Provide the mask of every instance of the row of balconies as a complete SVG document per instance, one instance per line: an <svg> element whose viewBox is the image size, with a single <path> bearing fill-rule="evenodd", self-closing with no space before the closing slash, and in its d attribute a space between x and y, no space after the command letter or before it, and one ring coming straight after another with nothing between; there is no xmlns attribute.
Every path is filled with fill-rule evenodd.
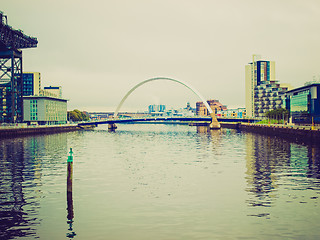
<svg viewBox="0 0 320 240"><path fill-rule="evenodd" d="M276 97L279 95L276 93L265 93L263 94L255 94L254 96L258 98L265 97L269 98Z"/></svg>
<svg viewBox="0 0 320 240"><path fill-rule="evenodd" d="M260 100L255 100L254 103L257 104L262 104L260 103L269 104L282 104L283 101L280 99L273 100L265 99L258 99Z"/></svg>
<svg viewBox="0 0 320 240"><path fill-rule="evenodd" d="M253 103L256 105L281 105L282 103L282 101L271 101L273 102L265 101L257 101Z"/></svg>
<svg viewBox="0 0 320 240"><path fill-rule="evenodd" d="M282 99L280 98L272 98L274 99L268 98L258 98L254 99L254 102L270 102L268 103L275 102L280 102L278 103L282 102Z"/></svg>
<svg viewBox="0 0 320 240"><path fill-rule="evenodd" d="M269 106L259 107L257 106L254 108L256 111L262 109L263 110L267 110L268 111L280 108L282 107L276 106Z"/></svg>
<svg viewBox="0 0 320 240"><path fill-rule="evenodd" d="M255 109L277 109L282 107L282 105L255 105Z"/></svg>
<svg viewBox="0 0 320 240"><path fill-rule="evenodd" d="M275 105L255 105L255 109L275 109L280 108L283 106L281 104L277 104Z"/></svg>

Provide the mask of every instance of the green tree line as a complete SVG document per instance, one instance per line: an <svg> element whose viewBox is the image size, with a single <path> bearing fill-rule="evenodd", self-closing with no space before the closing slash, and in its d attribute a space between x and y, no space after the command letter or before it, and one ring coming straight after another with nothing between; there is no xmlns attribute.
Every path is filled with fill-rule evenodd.
<svg viewBox="0 0 320 240"><path fill-rule="evenodd" d="M287 109L283 108L278 108L280 109L276 109L269 111L265 114L268 119L272 119L276 121L278 123L285 121L288 121L289 115L289 111Z"/></svg>
<svg viewBox="0 0 320 240"><path fill-rule="evenodd" d="M76 109L72 111L68 111L67 116L68 116L68 120L71 121L75 122L80 121L88 121L90 119L88 114L85 113L80 111L77 109Z"/></svg>

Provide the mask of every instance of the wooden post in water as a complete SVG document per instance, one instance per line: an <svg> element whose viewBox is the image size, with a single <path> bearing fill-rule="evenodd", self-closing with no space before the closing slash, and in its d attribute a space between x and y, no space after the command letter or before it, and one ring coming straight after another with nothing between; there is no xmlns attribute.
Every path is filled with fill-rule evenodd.
<svg viewBox="0 0 320 240"><path fill-rule="evenodd" d="M73 158L72 153L73 155L72 148L70 148L70 156L68 156L67 165L67 193L72 193L72 187L73 171Z"/></svg>
<svg viewBox="0 0 320 240"><path fill-rule="evenodd" d="M73 172L73 158L72 153L73 155L72 148L70 148L70 156L68 156L67 165L67 222L69 226L68 230L70 231L67 235L70 239L75 237L76 235L76 234L73 230L73 220L74 216L73 205L72 188Z"/></svg>

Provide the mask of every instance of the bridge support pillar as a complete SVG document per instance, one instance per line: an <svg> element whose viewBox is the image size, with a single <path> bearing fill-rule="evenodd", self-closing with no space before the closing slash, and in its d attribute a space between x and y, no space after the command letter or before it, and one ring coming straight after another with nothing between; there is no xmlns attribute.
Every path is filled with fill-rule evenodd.
<svg viewBox="0 0 320 240"><path fill-rule="evenodd" d="M215 113L211 113L210 115L211 115L212 120L210 124L210 129L219 129L221 128L220 124L217 119Z"/></svg>
<svg viewBox="0 0 320 240"><path fill-rule="evenodd" d="M115 123L112 123L108 124L108 130L110 131L114 131L118 128L117 127Z"/></svg>

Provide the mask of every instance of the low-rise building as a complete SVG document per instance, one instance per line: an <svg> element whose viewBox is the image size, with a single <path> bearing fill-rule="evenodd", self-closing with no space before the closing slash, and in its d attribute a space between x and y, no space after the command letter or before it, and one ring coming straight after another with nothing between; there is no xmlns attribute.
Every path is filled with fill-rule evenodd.
<svg viewBox="0 0 320 240"><path fill-rule="evenodd" d="M217 117L226 118L245 118L246 116L246 108L238 108L234 109L230 109L219 111L218 111L216 115Z"/></svg>
<svg viewBox="0 0 320 240"><path fill-rule="evenodd" d="M285 93L285 108L289 111L290 115L290 120L292 123L303 124L310 124L313 122L320 125L320 83L312 83L305 86L293 89Z"/></svg>
<svg viewBox="0 0 320 240"><path fill-rule="evenodd" d="M45 96L26 96L23 98L24 118L24 122L31 123L36 123L40 125L48 125L63 124L67 123L67 100L64 99Z"/></svg>
<svg viewBox="0 0 320 240"><path fill-rule="evenodd" d="M62 87L60 86L47 86L49 87L44 87L44 88L41 95L45 96L49 96L53 97L62 98Z"/></svg>
<svg viewBox="0 0 320 240"><path fill-rule="evenodd" d="M208 100L207 102L215 114L217 114L218 111L227 110L227 107L221 103L220 104L219 100ZM196 115L201 116L209 116L210 114L207 109L203 102L201 101L196 103Z"/></svg>

